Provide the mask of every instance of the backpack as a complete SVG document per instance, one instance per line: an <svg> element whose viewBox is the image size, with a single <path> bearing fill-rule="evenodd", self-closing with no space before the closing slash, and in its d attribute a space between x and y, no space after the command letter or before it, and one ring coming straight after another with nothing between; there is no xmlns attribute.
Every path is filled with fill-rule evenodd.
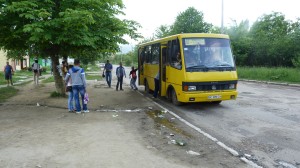
<svg viewBox="0 0 300 168"><path fill-rule="evenodd" d="M35 73L38 72L38 71L40 68L39 64L37 63L33 63L32 66L32 68Z"/></svg>

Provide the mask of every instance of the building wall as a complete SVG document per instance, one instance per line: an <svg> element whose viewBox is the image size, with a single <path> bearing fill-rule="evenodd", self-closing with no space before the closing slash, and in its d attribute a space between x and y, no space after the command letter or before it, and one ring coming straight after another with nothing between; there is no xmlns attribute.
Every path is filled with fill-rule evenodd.
<svg viewBox="0 0 300 168"><path fill-rule="evenodd" d="M4 66L5 66L7 61L6 54L3 50L0 49L0 70L3 71Z"/></svg>
<svg viewBox="0 0 300 168"><path fill-rule="evenodd" d="M5 67L7 61L8 61L11 66L12 66L14 70L21 70L21 61L19 60L15 60L11 59L7 60L6 56L6 53L2 50L0 50L0 70L3 71L4 65ZM24 56L23 64L23 68L24 68L29 66L29 56Z"/></svg>

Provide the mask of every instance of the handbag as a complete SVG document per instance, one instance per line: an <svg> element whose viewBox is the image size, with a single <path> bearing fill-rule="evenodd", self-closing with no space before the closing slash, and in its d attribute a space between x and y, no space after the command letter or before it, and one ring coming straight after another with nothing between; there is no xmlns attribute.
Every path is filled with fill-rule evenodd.
<svg viewBox="0 0 300 168"><path fill-rule="evenodd" d="M103 72L102 76L104 79L105 75L104 72Z"/></svg>
<svg viewBox="0 0 300 168"><path fill-rule="evenodd" d="M88 100L89 102L89 97L87 92L85 92L84 97L84 104L87 104Z"/></svg>
<svg viewBox="0 0 300 168"><path fill-rule="evenodd" d="M72 86L67 86L66 88L66 92L72 92Z"/></svg>

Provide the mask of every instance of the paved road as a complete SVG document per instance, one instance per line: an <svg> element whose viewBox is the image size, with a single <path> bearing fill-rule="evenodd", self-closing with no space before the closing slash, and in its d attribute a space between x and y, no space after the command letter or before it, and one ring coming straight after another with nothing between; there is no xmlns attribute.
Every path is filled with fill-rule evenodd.
<svg viewBox="0 0 300 168"><path fill-rule="evenodd" d="M242 155L246 154L249 159L265 167L275 167L279 166L291 168L294 167L300 167L300 114L299 110L300 104L300 88L284 86L261 84L255 83L239 82L238 90L239 95L236 101L229 101L223 102L219 105L214 105L206 103L189 104L178 108L163 100L159 102L170 109L183 118L216 138L237 151Z"/></svg>

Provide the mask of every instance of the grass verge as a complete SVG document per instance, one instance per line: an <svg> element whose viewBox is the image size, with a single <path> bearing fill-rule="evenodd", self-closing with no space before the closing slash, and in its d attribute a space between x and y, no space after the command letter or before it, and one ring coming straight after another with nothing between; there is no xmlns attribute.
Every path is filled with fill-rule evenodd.
<svg viewBox="0 0 300 168"><path fill-rule="evenodd" d="M277 68L257 67L238 67L237 70L239 79L247 79L265 81L283 82L288 83L300 83L300 70L295 68L275 67Z"/></svg>
<svg viewBox="0 0 300 168"><path fill-rule="evenodd" d="M4 102L11 97L15 96L17 93L18 91L19 90L13 87L2 87L4 88L0 88L0 94L1 92L0 97L0 103Z"/></svg>

